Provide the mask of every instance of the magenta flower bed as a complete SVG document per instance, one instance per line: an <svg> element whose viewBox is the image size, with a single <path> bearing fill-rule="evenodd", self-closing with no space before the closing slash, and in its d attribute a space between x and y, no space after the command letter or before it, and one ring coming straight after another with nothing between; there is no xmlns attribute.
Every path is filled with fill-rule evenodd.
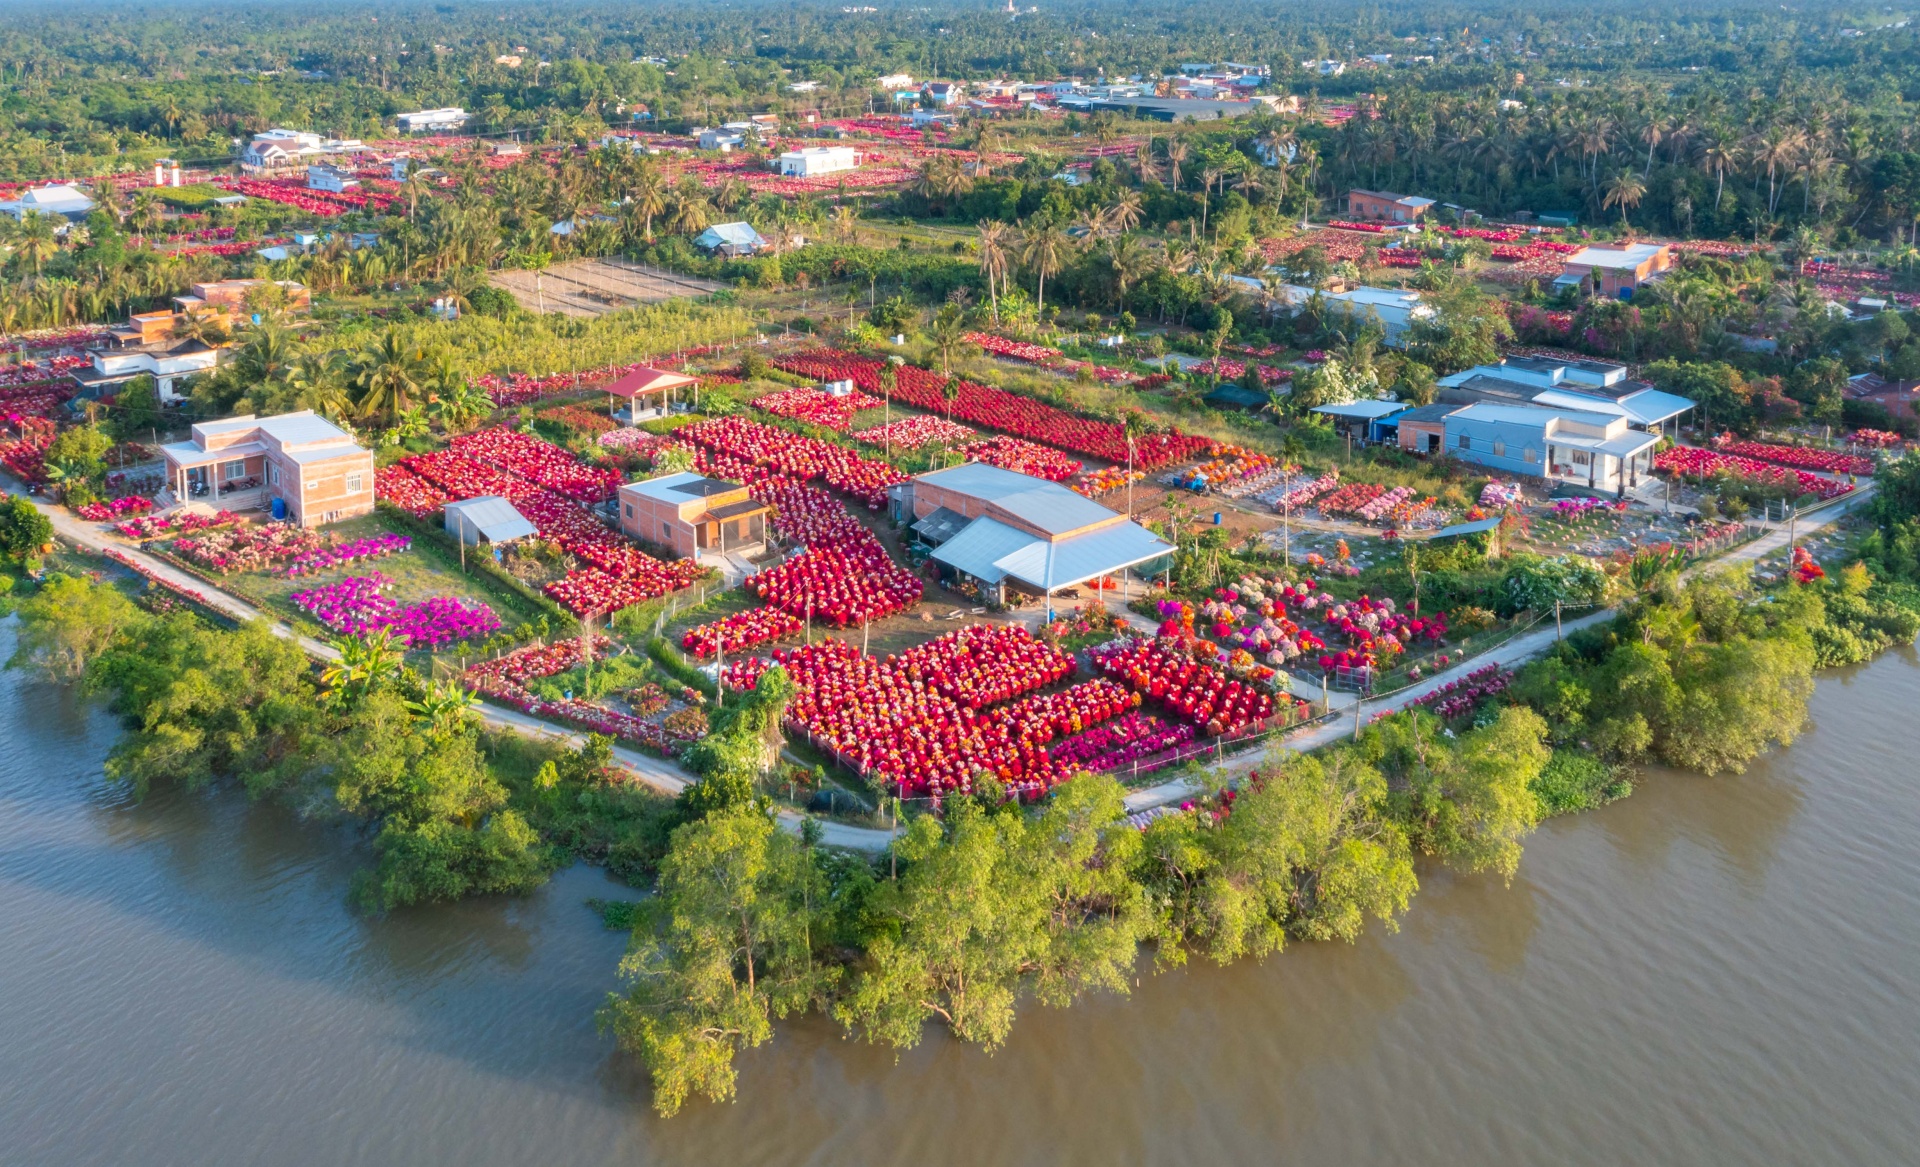
<svg viewBox="0 0 1920 1167"><path fill-rule="evenodd" d="M1457 680L1440 687L1412 702L1412 706L1428 708L1443 719L1450 720L1472 711L1483 701L1504 691L1512 682L1515 675L1496 664L1476 670Z"/></svg>
<svg viewBox="0 0 1920 1167"><path fill-rule="evenodd" d="M364 561L407 550L412 542L409 536L390 533L384 533L377 536L354 540L336 547L323 548L298 557L287 568L286 575L290 577Z"/></svg>
<svg viewBox="0 0 1920 1167"><path fill-rule="evenodd" d="M354 576L319 588L293 593L292 601L331 630L353 636L390 628L394 636L415 647L485 637L501 629L500 621L487 605L441 596L407 606L381 593L393 582L376 571L366 576Z"/></svg>
<svg viewBox="0 0 1920 1167"><path fill-rule="evenodd" d="M1050 752L1054 759L1071 767L1098 772L1114 770L1191 741L1195 735L1195 727L1189 723L1170 723L1154 716L1135 710L1108 724L1097 726L1078 736L1053 746Z"/></svg>

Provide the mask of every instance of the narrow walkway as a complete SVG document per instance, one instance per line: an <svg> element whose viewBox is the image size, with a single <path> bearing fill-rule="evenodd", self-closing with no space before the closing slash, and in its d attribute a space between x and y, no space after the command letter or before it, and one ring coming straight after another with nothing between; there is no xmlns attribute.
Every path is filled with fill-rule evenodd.
<svg viewBox="0 0 1920 1167"><path fill-rule="evenodd" d="M109 548L145 569L202 595L211 605L241 620L266 619L277 634L296 640L310 655L330 661L339 656L330 645L298 634L280 620L208 584L47 503L31 499L52 522L58 537L101 554ZM1267 748L1224 760L1208 772L1204 780L1183 777L1129 794L1124 801L1129 813L1180 802L1216 790L1233 777L1257 767L1274 748L1294 753L1319 748L1353 734L1355 718L1341 717L1274 740ZM1359 703L1356 714L1362 725L1379 713L1400 711L1431 691L1489 665L1514 666L1546 651L1558 636L1551 626L1528 632L1374 704ZM676 795L696 777L673 763L616 746L613 757L639 781L668 795ZM584 743L586 736L504 707L483 702L480 713L488 725L575 746ZM1729 564L1752 563L1787 546L1790 532L1781 527L1719 557L1695 563L1687 575ZM818 820L824 831L823 841L830 845L873 852L884 851L896 832ZM1840 503L1795 524L1795 538L1821 530L1867 502L1875 490L1870 482ZM1611 619L1618 611L1610 607L1564 623L1561 632L1568 633ZM781 811L781 825L797 833L805 817L794 811ZM1150 632L1151 621L1121 609L1130 626ZM6 492L32 498L8 480Z"/></svg>
<svg viewBox="0 0 1920 1167"><path fill-rule="evenodd" d="M1298 753L1319 748L1354 734L1355 718L1350 716L1314 725L1273 741L1266 750L1251 751L1225 760L1210 770L1203 780L1182 777L1129 794L1124 801L1130 813L1181 802L1219 789L1228 779L1258 767L1272 748ZM1464 661L1418 685L1404 689L1376 703L1362 703L1357 715L1362 725L1379 713L1400 711L1436 689L1492 664L1510 668L1547 651L1557 638L1555 627L1547 625ZM1690 575L1726 566L1752 563L1787 546L1790 534L1785 528L1773 530L1721 556L1700 561L1686 571ZM1793 534L1796 539L1828 527L1872 498L1873 486L1869 483L1840 503L1798 522ZM1614 618L1618 608L1608 608L1562 623L1565 634Z"/></svg>
<svg viewBox="0 0 1920 1167"><path fill-rule="evenodd" d="M53 524L57 537L70 545L137 563L141 570L197 593L211 606L241 621L264 619L276 634L294 641L312 657L330 662L340 655L330 644L302 635L276 617L141 550L98 525L79 519L66 510L33 497L9 480L4 492L28 498ZM612 757L638 781L666 795L676 796L697 778L674 763L616 745ZM485 725L545 739L574 748L585 743L587 735L496 704L482 702L478 710ZM824 841L830 845L877 852L886 848L894 832L820 820ZM785 810L780 815L783 825L797 833L805 816Z"/></svg>

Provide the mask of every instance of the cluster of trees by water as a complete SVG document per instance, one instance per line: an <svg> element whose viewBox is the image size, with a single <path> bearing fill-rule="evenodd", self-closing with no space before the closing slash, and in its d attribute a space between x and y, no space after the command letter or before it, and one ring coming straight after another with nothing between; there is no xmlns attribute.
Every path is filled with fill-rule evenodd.
<svg viewBox="0 0 1920 1167"><path fill-rule="evenodd" d="M231 628L151 595L133 600L114 583L57 574L19 586L20 648L13 662L107 699L129 725L107 773L141 793L156 784L228 783L317 817L364 823L372 859L352 893L368 909L528 890L573 857L603 862L655 895L603 910L635 938L601 1022L649 1068L660 1110L733 1094L735 1056L771 1039L778 1018L818 1009L861 1039L908 1049L935 1023L990 1051L1006 1040L1022 1001L1064 1006L1091 992L1128 992L1145 945L1158 967L1271 956L1293 941L1355 939L1370 922L1392 928L1412 903L1421 860L1511 877L1527 834L1545 816L1597 806L1630 790L1633 763L1652 760L1709 773L1739 770L1801 729L1815 669L1861 661L1920 632L1920 455L1889 470L1856 558L1816 583L1763 588L1734 570L1680 579L1660 560L1632 573L1616 619L1576 634L1522 670L1505 694L1445 720L1423 710L1397 713L1314 755L1272 755L1249 780L1141 829L1129 823L1112 777L1083 775L1032 808L1002 798L989 780L911 822L890 852L874 857L822 847L818 829L782 830L755 785L780 750L779 722L791 685L778 668L720 709L689 761L702 778L671 801L617 780L604 738L567 752L480 728L467 695L413 675L382 640L342 641L342 659L317 670L297 645L260 624ZM0 546L15 569L38 556L46 535L30 506L0 512Z"/></svg>

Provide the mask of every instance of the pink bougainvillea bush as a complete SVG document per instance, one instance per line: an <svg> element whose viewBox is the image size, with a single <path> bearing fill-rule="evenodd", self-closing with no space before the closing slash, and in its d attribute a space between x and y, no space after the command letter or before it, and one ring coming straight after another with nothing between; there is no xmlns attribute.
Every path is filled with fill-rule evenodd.
<svg viewBox="0 0 1920 1167"><path fill-rule="evenodd" d="M438 596L418 603L404 604L387 595L393 582L376 571L365 576L350 576L334 583L294 593L291 601L333 631L357 636L388 628L400 640L415 647L481 639L498 631L502 625L490 607L482 603Z"/></svg>

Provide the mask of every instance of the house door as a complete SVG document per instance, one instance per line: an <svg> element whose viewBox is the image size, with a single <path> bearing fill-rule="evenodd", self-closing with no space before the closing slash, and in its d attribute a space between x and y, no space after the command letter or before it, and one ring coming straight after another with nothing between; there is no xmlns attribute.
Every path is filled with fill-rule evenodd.
<svg viewBox="0 0 1920 1167"><path fill-rule="evenodd" d="M1432 454L1438 452L1441 440L1440 436L1435 434L1425 434L1426 446L1425 453Z"/></svg>

